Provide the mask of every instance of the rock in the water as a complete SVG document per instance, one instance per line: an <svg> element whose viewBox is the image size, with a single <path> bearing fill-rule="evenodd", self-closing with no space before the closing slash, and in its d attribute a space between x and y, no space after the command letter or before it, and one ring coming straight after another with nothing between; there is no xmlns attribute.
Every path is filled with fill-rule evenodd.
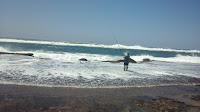
<svg viewBox="0 0 200 112"><path fill-rule="evenodd" d="M0 56L2 54L8 54L19 55L32 56L33 56L33 53L12 53L4 52L0 52Z"/></svg>
<svg viewBox="0 0 200 112"><path fill-rule="evenodd" d="M145 58L144 57L143 62L149 62L152 61L148 58Z"/></svg>
<svg viewBox="0 0 200 112"><path fill-rule="evenodd" d="M82 59L79 59L79 61L86 61L88 60L84 58L80 58Z"/></svg>
<svg viewBox="0 0 200 112"><path fill-rule="evenodd" d="M138 63L136 61L130 58L129 62L132 63Z"/></svg>
<svg viewBox="0 0 200 112"><path fill-rule="evenodd" d="M124 60L118 60L116 61L104 61L102 62L106 62L117 63L124 62ZM138 63L136 61L130 58L129 62L132 63Z"/></svg>

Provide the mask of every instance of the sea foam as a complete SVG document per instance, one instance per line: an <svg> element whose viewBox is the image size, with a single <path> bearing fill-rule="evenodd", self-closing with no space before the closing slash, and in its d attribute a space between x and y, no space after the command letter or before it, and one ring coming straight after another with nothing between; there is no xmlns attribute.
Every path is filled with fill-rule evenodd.
<svg viewBox="0 0 200 112"><path fill-rule="evenodd" d="M33 57L24 56L16 55L18 56L8 55L0 55L0 82L7 82L15 84L36 85L60 86L93 87L117 87L122 86L126 87L131 86L142 87L157 85L157 86L161 85L190 84L198 84L200 76L199 74L200 70L199 68L199 64L191 63L175 63L155 61L147 63L129 64L129 71L123 71L123 63L108 63L96 61L94 62L71 62L59 60L46 59L42 59Z"/></svg>

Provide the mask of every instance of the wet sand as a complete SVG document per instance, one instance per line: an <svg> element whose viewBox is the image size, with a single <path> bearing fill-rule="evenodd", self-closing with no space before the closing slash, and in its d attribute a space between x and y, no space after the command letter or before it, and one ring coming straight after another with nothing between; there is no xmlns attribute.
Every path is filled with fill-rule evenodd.
<svg viewBox="0 0 200 112"><path fill-rule="evenodd" d="M0 112L36 112L40 111L45 112L200 112L200 86L173 86L151 87L143 87L139 88L135 87L123 88L81 88L59 87L48 87L26 86L18 85L0 84Z"/></svg>

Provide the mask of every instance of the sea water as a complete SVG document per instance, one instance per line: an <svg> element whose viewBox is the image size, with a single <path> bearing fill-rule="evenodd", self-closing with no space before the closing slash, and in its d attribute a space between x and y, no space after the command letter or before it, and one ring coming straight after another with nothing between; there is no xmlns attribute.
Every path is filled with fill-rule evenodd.
<svg viewBox="0 0 200 112"><path fill-rule="evenodd" d="M154 86L177 85L193 85L200 84L200 50L180 50L174 49L154 48L150 48L138 46L113 45L93 44L81 43L59 42L51 41L29 40L20 39L0 38L0 52L25 53L33 53L34 57L29 56L6 54L0 55L0 83L9 84L31 85L42 86L54 86L71 87L96 87L94 88L103 87L147 87ZM115 61L123 59L122 53L130 52L132 60L133 59L139 63L130 63L128 71L123 71L123 63L116 63L102 62L105 61ZM144 58L153 60L150 62L141 63ZM89 61L85 62L79 61L80 58L85 58Z"/></svg>

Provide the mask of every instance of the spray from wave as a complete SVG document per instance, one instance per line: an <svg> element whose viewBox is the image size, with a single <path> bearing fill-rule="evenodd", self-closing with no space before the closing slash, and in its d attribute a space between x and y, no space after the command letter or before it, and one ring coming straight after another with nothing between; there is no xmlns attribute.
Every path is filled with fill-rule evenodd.
<svg viewBox="0 0 200 112"><path fill-rule="evenodd" d="M143 47L138 45L134 46L129 46L118 44L111 45L97 44L93 44L77 43L63 42L47 41L42 41L26 40L14 39L10 39L0 38L0 42L8 42L23 43L41 44L57 45L68 46L80 46L89 47L93 47L108 48L119 49L119 47L122 49L131 49L142 50L157 51L164 51L179 52L194 53L200 53L200 51L198 50L178 50L174 49L162 48L151 48Z"/></svg>

